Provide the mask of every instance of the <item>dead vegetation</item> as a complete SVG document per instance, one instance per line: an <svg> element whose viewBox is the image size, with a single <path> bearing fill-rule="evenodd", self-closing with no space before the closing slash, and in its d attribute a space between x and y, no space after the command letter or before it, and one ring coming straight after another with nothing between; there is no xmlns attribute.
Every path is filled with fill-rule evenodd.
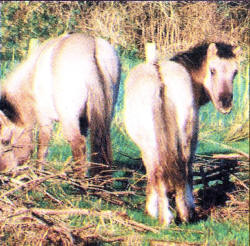
<svg viewBox="0 0 250 246"><path fill-rule="evenodd" d="M127 177L116 178L112 176L114 169L106 170L99 176L83 178L83 169L68 162L60 170L52 165L46 166L44 171L38 171L35 167L35 163L29 163L13 173L6 175L0 175L0 239L1 245L22 245L97 245L104 242L130 245L131 240L136 240L140 245L144 232L159 233L162 228L155 226L148 226L129 217L126 211L127 207L139 210L144 210L144 203L132 203L127 198L135 196L144 196L144 187L145 177L143 173L127 169L126 172L134 174ZM247 162L234 160L225 160L198 157L195 164L196 184L203 183L203 188L194 189L197 206L197 220L203 220L210 216L219 221L224 221L228 219L236 222L248 217L248 174L249 168ZM125 190L117 190L112 186L115 181L128 181L128 179L135 179ZM159 241L151 239L151 245L171 245L165 243L176 243L174 245L201 245L197 244ZM227 176L220 175L212 179L208 178L217 174L219 168L226 168L227 164ZM101 199L111 205L116 205L116 210L102 208ZM84 208L78 205L83 201L89 202L92 206L85 205ZM220 184L208 185L210 181L218 180ZM180 231L184 230L176 227L168 229ZM202 168L207 175L201 173ZM203 233L201 230L194 233ZM93 198L98 200L93 203ZM203 182L206 177L206 183Z"/></svg>

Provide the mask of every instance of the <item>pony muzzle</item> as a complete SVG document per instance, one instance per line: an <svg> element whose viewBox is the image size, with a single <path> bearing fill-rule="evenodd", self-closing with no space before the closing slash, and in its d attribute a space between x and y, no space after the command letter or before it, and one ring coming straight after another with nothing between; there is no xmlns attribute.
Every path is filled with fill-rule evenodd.
<svg viewBox="0 0 250 246"><path fill-rule="evenodd" d="M233 105L232 100L233 102L233 94L231 93L226 93L228 94L223 94L219 95L218 102L218 109L221 113L226 114L230 113L231 110Z"/></svg>

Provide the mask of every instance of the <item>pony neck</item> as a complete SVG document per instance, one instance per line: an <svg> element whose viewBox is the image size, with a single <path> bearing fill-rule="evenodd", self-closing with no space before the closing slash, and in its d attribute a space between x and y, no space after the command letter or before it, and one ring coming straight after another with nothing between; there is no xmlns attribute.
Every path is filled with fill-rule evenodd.
<svg viewBox="0 0 250 246"><path fill-rule="evenodd" d="M191 75L193 89L194 93L195 100L198 107L204 105L210 101L210 99L204 87L204 79L206 75L206 69L205 71L206 64L202 64L202 65L199 69L195 70L189 69L190 77Z"/></svg>
<svg viewBox="0 0 250 246"><path fill-rule="evenodd" d="M35 113L34 115L33 108L34 102L31 93L32 87L31 82L33 74L35 58L35 56L30 58L19 64L6 80L3 86L2 96L3 95L5 96L1 98L2 103L3 101L2 107L4 108L3 112L5 111L8 118L15 124L21 127L25 127L34 124L34 119Z"/></svg>
<svg viewBox="0 0 250 246"><path fill-rule="evenodd" d="M25 90L18 90L14 93L10 91L3 91L3 93L1 99L0 108L9 120L16 125L20 127L32 127L34 124L34 113L32 109L32 103L30 96L28 95L27 94Z"/></svg>

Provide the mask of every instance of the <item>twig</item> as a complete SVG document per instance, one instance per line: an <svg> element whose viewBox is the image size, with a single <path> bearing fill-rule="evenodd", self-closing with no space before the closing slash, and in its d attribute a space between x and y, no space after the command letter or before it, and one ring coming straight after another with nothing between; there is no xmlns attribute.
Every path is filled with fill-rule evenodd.
<svg viewBox="0 0 250 246"><path fill-rule="evenodd" d="M64 203L60 200L56 198L52 195L46 191L43 192L51 199L61 205Z"/></svg>
<svg viewBox="0 0 250 246"><path fill-rule="evenodd" d="M98 235L98 238L102 240L104 242L110 243L114 242L125 241L125 239L128 238L124 236L122 237L112 237L108 238L101 235Z"/></svg>
<svg viewBox="0 0 250 246"><path fill-rule="evenodd" d="M22 188L24 188L30 186L32 186L28 189L30 189L35 185L37 185L47 180L56 176L60 176L62 174L52 174L54 175L50 175L42 178L35 179L37 180L32 180L28 182L22 184L17 187L14 188L6 192L1 195L0 194L0 199L2 199L4 197L9 195Z"/></svg>
<svg viewBox="0 0 250 246"><path fill-rule="evenodd" d="M237 180L240 184L241 185L248 190L249 190L249 187L248 186L243 183L245 182L243 182L236 176L232 174L231 174L236 180L237 178Z"/></svg>
<svg viewBox="0 0 250 246"><path fill-rule="evenodd" d="M199 234L204 234L204 232L203 231L199 231L190 229L174 228L167 228L167 230L174 231L187 232Z"/></svg>
<svg viewBox="0 0 250 246"><path fill-rule="evenodd" d="M151 227L135 221L127 218L126 219L124 215L119 217L121 217L122 218L122 222L121 220L117 220L117 218L115 218L113 219L120 223L125 224L129 224L136 227L133 228L139 231L143 230L144 231L150 231L154 233L159 233L159 230L156 229Z"/></svg>
<svg viewBox="0 0 250 246"><path fill-rule="evenodd" d="M204 141L219 145L235 152L241 155L249 160L249 155L246 153L240 150L234 148L225 144L216 142L211 140L205 139L204 140Z"/></svg>

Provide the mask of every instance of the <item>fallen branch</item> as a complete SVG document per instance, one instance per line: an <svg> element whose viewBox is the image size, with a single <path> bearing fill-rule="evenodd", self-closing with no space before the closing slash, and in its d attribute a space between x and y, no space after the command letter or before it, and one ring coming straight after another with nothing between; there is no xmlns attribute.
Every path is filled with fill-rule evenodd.
<svg viewBox="0 0 250 246"><path fill-rule="evenodd" d="M232 174L231 174L238 182L239 184L248 190L249 190L249 187L242 181L236 176Z"/></svg>

